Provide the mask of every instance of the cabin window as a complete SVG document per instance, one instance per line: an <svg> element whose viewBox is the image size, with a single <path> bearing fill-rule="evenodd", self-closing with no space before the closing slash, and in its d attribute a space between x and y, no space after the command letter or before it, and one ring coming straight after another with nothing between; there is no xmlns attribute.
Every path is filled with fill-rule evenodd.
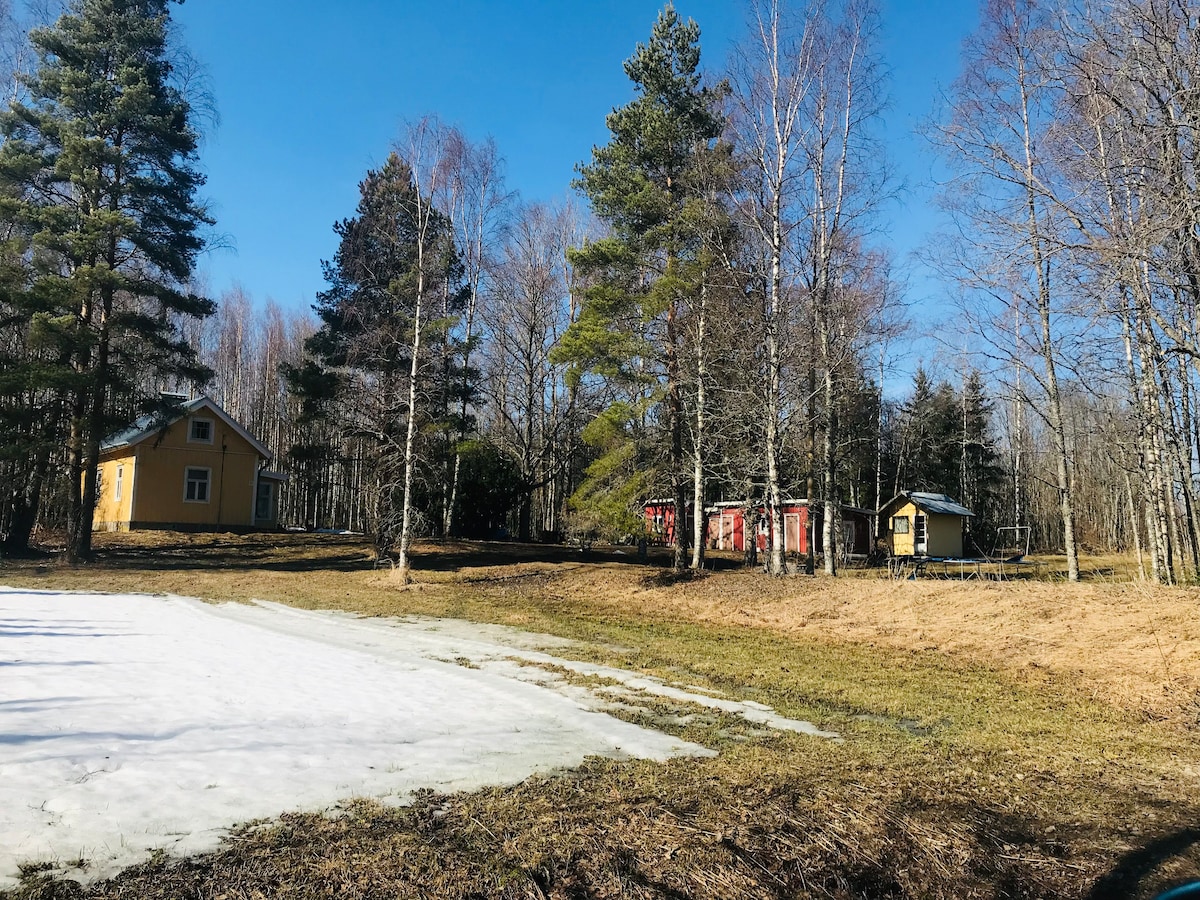
<svg viewBox="0 0 1200 900"><path fill-rule="evenodd" d="M910 530L909 526L910 524L908 517L894 517L892 521L892 529L894 534L908 534Z"/></svg>
<svg viewBox="0 0 1200 900"><path fill-rule="evenodd" d="M194 418L190 420L188 440L191 442L213 444L213 421L210 419Z"/></svg>
<svg viewBox="0 0 1200 900"><path fill-rule="evenodd" d="M187 467L185 471L185 493L184 498L185 502L209 503L210 494L210 480L211 470L207 468Z"/></svg>
<svg viewBox="0 0 1200 900"><path fill-rule="evenodd" d="M116 473L114 491L114 500L119 502L122 498L123 488L123 466L119 465L116 469Z"/></svg>

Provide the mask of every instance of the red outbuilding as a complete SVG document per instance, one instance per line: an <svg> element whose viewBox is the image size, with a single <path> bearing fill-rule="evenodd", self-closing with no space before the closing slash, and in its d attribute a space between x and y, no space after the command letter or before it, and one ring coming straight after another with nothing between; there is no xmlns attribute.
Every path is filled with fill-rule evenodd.
<svg viewBox="0 0 1200 900"><path fill-rule="evenodd" d="M675 505L672 499L647 500L644 507L647 539L650 544L673 546L675 538ZM689 544L691 543L691 503L685 507L684 524Z"/></svg>
<svg viewBox="0 0 1200 900"><path fill-rule="evenodd" d="M734 501L715 504L707 509L707 540L709 548L745 552L754 541L759 552L769 551L772 539L772 525L769 512L762 504ZM819 552L823 541L824 503L812 504L811 512L808 500L787 499L781 503L781 513L785 553L807 556L810 536ZM844 555L865 557L871 549L871 511L848 506L841 506L841 548Z"/></svg>

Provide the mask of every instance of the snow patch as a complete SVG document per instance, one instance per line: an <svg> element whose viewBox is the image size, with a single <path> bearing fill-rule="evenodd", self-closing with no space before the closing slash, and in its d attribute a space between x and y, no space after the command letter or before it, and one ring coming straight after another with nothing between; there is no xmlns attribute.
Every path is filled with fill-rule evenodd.
<svg viewBox="0 0 1200 900"><path fill-rule="evenodd" d="M764 706L690 692L622 670L569 661L545 652L571 643L507 628L440 619L368 619L340 612L309 612L275 604L210 604L187 598L0 589L0 888L15 884L19 862L85 860L87 878L104 877L161 849L181 856L213 849L232 824L292 810L328 811L341 800L361 796L402 803L418 787L452 791L520 781L534 773L578 765L589 755L660 760L682 755L712 756L714 751L604 714L616 705L610 691L584 689L540 667L549 666L619 682L625 693L651 694L742 715L754 722L829 737L836 736L775 714Z"/></svg>

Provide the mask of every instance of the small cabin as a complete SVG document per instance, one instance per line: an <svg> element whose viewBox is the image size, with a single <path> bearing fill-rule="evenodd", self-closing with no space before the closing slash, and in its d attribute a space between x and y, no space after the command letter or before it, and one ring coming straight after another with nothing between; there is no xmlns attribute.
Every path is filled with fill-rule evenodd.
<svg viewBox="0 0 1200 900"><path fill-rule="evenodd" d="M744 552L754 545L761 552L767 552L771 545L772 525L768 509L762 504L743 501L717 503L707 509L707 541L710 549ZM781 502L784 551L789 554L808 555L810 533L817 551L821 549L824 518L824 503L812 504L811 525L809 500L788 499ZM870 549L871 535L871 511L843 505L841 509L841 551L849 556L866 556Z"/></svg>
<svg viewBox="0 0 1200 900"><path fill-rule="evenodd" d="M906 556L961 559L964 553L964 533L968 520L975 514L945 494L923 492L903 491L879 509L879 521L885 524L889 555L897 557Z"/></svg>
<svg viewBox="0 0 1200 900"><path fill-rule="evenodd" d="M172 406L164 415L143 417L125 432L111 436L101 444L94 530L117 531L147 528L168 528L197 531L271 529L278 525L279 491L287 477L267 469L272 453L209 397L190 399L180 395L163 395Z"/></svg>
<svg viewBox="0 0 1200 900"><path fill-rule="evenodd" d="M654 499L645 502L644 509L646 536L649 543L653 545L673 546L675 539L676 516L674 499ZM685 505L684 524L689 545L691 542L691 503Z"/></svg>

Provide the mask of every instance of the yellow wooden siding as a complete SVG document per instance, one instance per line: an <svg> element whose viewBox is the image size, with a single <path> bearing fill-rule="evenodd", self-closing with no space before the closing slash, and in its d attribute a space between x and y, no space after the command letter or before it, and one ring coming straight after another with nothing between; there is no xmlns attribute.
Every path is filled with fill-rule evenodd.
<svg viewBox="0 0 1200 900"><path fill-rule="evenodd" d="M924 515L926 519L926 546L921 555L928 556L961 557L963 553L962 532L962 517L955 515L922 513L911 501L897 508L888 518L887 525L892 555L899 556L915 555L915 516ZM906 517L910 525L908 534L895 533L893 520Z"/></svg>
<svg viewBox="0 0 1200 900"><path fill-rule="evenodd" d="M252 445L219 417L205 409L171 424L164 432L149 437L134 446L114 450L101 463L102 490L95 520L97 529L120 529L142 525L157 525L253 527L256 477L262 458ZM209 469L209 496L206 502L185 501L185 473L188 468ZM192 421L195 417L211 421L212 443L188 441ZM115 484L115 471L118 464L124 464L122 501L118 504L111 500ZM136 463L136 483L133 477Z"/></svg>
<svg viewBox="0 0 1200 900"><path fill-rule="evenodd" d="M132 448L127 448L101 461L99 467L99 481L94 529L103 530L120 530L128 527L131 512L135 469L135 457ZM120 470L121 496L117 498L118 469Z"/></svg>
<svg viewBox="0 0 1200 900"><path fill-rule="evenodd" d="M892 546L892 555L899 556L914 555L914 518L918 511L914 504L909 502L895 510L889 518L887 525ZM909 530L907 534L896 534L893 523L896 518L906 518L909 523Z"/></svg>
<svg viewBox="0 0 1200 900"><path fill-rule="evenodd" d="M139 444L138 491L132 518L135 523L175 523L185 525L212 525L253 526L255 479L260 457L255 449L233 429L212 413L203 410L172 424L161 438L152 437ZM185 502L185 471L192 467L210 469L208 502ZM191 420L197 418L212 421L212 444L188 441Z"/></svg>

